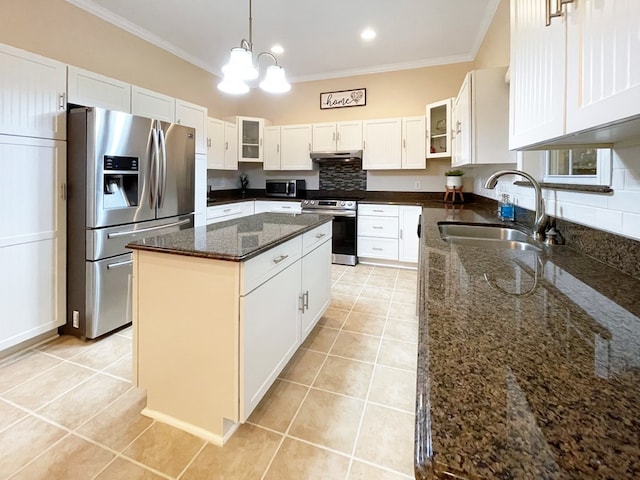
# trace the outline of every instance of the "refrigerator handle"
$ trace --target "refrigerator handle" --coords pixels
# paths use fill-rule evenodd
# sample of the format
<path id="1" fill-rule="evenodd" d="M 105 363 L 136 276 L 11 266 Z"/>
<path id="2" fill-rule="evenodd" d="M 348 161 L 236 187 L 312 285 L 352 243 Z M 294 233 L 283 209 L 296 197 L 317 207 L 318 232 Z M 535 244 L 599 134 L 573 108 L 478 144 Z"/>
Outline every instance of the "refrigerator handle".
<path id="1" fill-rule="evenodd" d="M 160 153 L 162 154 L 161 165 L 159 165 L 160 174 L 159 183 L 158 205 L 159 209 L 163 207 L 166 192 L 167 172 L 167 159 L 166 144 L 164 132 L 160 124 L 158 130 L 160 141 Z"/>
<path id="2" fill-rule="evenodd" d="M 155 127 L 155 121 L 152 130 L 152 147 L 150 167 L 149 180 L 150 187 L 149 190 L 150 208 L 155 209 L 156 201 L 157 188 L 158 178 L 158 153 L 159 149 L 158 140 L 158 136 L 157 131 Z"/>

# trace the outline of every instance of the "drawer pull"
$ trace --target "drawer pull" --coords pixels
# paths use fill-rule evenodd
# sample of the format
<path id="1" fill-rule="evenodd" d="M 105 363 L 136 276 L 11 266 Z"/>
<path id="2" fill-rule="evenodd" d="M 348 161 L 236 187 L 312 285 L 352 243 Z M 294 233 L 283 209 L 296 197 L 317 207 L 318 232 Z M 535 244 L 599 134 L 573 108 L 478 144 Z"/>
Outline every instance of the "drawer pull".
<path id="1" fill-rule="evenodd" d="M 290 209 L 293 207 L 289 206 L 281 206 L 282 209 Z"/>
<path id="2" fill-rule="evenodd" d="M 380 230 L 384 228 L 381 226 L 372 226 L 373 229 L 380 229 Z"/>
<path id="3" fill-rule="evenodd" d="M 226 208 L 228 209 L 224 209 L 223 212 L 226 213 L 231 211 L 233 209 L 229 208 Z"/>
<path id="4" fill-rule="evenodd" d="M 287 258 L 288 258 L 289 255 L 280 255 L 280 256 L 274 259 L 273 260 L 274 263 L 277 264 L 281 262 Z"/>
<path id="5" fill-rule="evenodd" d="M 378 213 L 383 213 L 384 211 L 385 210 L 378 209 L 374 209 L 371 211 Z"/>
<path id="6" fill-rule="evenodd" d="M 377 251 L 383 251 L 383 249 L 378 247 L 372 247 L 372 250 Z"/>
<path id="7" fill-rule="evenodd" d="M 316 238 L 319 239 L 327 235 L 324 233 L 319 233 L 321 234 L 316 234 Z"/>

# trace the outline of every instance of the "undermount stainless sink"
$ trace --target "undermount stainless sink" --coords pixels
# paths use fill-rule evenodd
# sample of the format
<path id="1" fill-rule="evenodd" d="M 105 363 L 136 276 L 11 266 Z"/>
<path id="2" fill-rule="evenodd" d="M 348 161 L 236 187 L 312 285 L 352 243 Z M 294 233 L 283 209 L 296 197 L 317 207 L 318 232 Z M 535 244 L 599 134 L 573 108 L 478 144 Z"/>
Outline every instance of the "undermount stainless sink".
<path id="1" fill-rule="evenodd" d="M 456 222 L 439 222 L 438 226 L 441 238 L 446 241 L 453 243 L 474 246 L 522 250 L 542 251 L 540 245 L 528 235 L 522 231 L 497 224 L 460 223 Z"/>

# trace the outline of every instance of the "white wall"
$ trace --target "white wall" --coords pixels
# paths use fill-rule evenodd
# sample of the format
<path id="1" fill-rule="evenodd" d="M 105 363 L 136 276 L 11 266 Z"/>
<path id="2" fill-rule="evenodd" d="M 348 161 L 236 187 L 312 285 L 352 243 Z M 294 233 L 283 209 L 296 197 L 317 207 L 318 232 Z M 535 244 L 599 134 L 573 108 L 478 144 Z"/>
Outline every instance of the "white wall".
<path id="1" fill-rule="evenodd" d="M 625 236 L 640 241 L 640 145 L 614 145 L 613 157 L 612 182 L 613 194 L 601 194 L 555 190 L 543 190 L 546 214 L 594 228 Z M 520 187 L 511 184 L 516 178 L 506 176 L 500 179 L 495 190 L 484 189 L 485 180 L 494 172 L 501 169 L 500 166 L 467 169 L 468 175 L 473 177 L 473 191 L 480 195 L 498 200 L 502 193 L 508 193 L 515 204 L 531 210 L 534 210 L 534 192 L 532 188 Z M 525 152 L 519 160 L 518 167 L 539 178 L 543 177 L 543 152 Z"/>

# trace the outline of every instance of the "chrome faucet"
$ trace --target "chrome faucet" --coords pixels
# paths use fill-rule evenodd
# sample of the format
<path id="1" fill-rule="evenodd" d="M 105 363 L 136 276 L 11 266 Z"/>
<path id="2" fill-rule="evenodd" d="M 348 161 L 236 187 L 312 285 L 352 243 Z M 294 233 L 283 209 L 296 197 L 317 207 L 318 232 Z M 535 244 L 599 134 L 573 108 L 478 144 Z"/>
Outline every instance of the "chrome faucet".
<path id="1" fill-rule="evenodd" d="M 533 228 L 533 234 L 536 239 L 540 240 L 544 240 L 544 231 L 546 224 L 547 217 L 545 212 L 542 195 L 542 191 L 540 185 L 532 176 L 525 172 L 518 170 L 501 170 L 491 175 L 486 182 L 484 188 L 493 189 L 496 187 L 498 178 L 504 175 L 519 175 L 524 177 L 532 183 L 535 193 L 535 220 Z"/>

